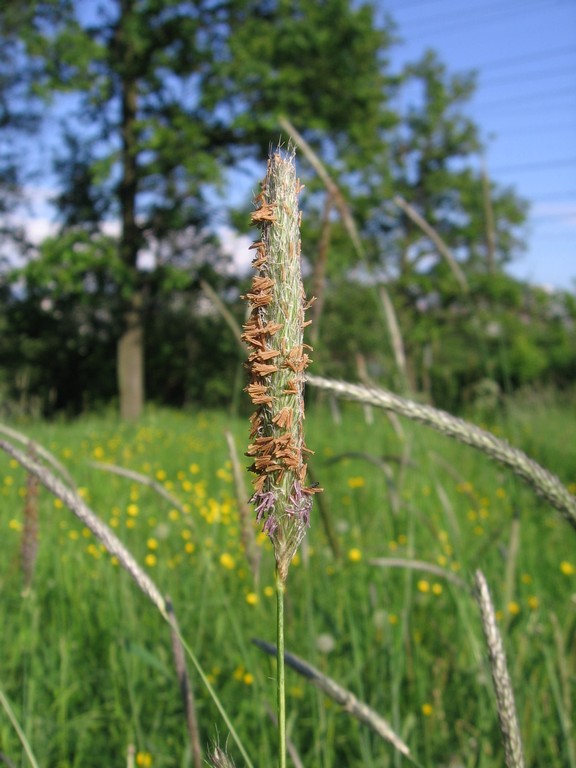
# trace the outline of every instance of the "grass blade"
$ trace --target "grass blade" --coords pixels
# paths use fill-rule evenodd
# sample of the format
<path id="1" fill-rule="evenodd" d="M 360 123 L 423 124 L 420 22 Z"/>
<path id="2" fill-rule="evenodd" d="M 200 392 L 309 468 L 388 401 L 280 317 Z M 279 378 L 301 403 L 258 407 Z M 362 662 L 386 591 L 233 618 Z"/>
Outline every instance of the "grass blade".
<path id="1" fill-rule="evenodd" d="M 31 765 L 35 768 L 39 768 L 38 764 L 33 753 L 29 743 L 17 719 L 7 698 L 0 688 L 0 704 L 4 710 L 17 734 Z"/>

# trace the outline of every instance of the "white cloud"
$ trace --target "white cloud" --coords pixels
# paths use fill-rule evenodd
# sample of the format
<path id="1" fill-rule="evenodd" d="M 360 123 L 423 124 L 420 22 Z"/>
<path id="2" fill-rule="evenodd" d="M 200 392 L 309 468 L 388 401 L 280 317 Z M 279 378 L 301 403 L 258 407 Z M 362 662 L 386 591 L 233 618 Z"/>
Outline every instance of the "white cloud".
<path id="1" fill-rule="evenodd" d="M 230 267 L 231 274 L 245 275 L 249 270 L 254 256 L 254 252 L 249 250 L 253 242 L 253 238 L 244 234 L 240 234 L 229 227 L 222 227 L 218 231 L 224 253 L 230 256 L 232 260 Z"/>

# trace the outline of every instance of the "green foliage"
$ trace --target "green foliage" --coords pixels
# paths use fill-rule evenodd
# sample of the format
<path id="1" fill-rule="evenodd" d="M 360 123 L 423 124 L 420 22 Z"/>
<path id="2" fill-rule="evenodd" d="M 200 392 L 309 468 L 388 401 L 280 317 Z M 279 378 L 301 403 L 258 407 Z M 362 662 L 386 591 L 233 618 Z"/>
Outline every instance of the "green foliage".
<path id="1" fill-rule="evenodd" d="M 113 238 L 102 235 L 93 235 L 81 230 L 74 230 L 44 241 L 40 249 L 39 257 L 30 261 L 24 268 L 13 272 L 12 280 L 24 280 L 29 296 L 58 299 L 63 298 L 80 303 L 94 304 L 94 296 L 118 295 L 119 288 L 125 281 L 129 273 L 118 257 L 117 244 Z"/>
<path id="2" fill-rule="evenodd" d="M 221 90 L 236 103 L 233 124 L 248 140 L 258 139 L 264 155 L 273 136 L 278 133 L 277 115 L 286 114 L 309 138 L 317 141 L 326 153 L 329 146 L 334 162 L 350 163 L 356 153 L 356 163 L 366 162 L 377 144 L 388 119 L 384 108 L 389 78 L 383 68 L 383 58 L 392 41 L 389 25 L 379 28 L 374 19 L 374 9 L 368 4 L 353 5 L 346 0 L 329 0 L 320 3 L 313 0 L 299 0 L 295 3 L 273 2 L 237 3 L 230 17 L 229 57 L 220 63 L 217 75 Z"/>
<path id="3" fill-rule="evenodd" d="M 386 140 L 361 173 L 358 190 L 351 189 L 350 198 L 370 259 L 393 277 L 434 270 L 441 258 L 437 249 L 416 223 L 393 202 L 394 196 L 399 196 L 409 203 L 426 222 L 433 227 L 461 265 L 480 271 L 492 271 L 508 262 L 523 249 L 523 229 L 527 207 L 512 191 L 486 181 L 477 169 L 483 148 L 479 128 L 466 113 L 466 107 L 475 90 L 475 77 L 471 74 L 451 75 L 434 52 L 428 52 L 420 61 L 406 67 L 397 89 L 411 105 L 397 116 L 397 122 L 386 135 Z M 490 254 L 488 226 L 490 219 L 486 207 L 489 203 L 492 209 L 494 254 Z"/>
<path id="4" fill-rule="evenodd" d="M 412 272 L 396 282 L 385 284 L 394 306 L 407 359 L 409 382 L 412 391 L 423 393 L 437 405 L 450 411 L 459 411 L 474 402 L 476 387 L 489 379 L 499 393 L 512 392 L 522 387 L 568 386 L 574 367 L 574 297 L 568 293 L 543 291 L 506 275 L 469 274 L 469 291 L 463 294 L 448 267 L 442 263 L 431 272 Z M 320 340 L 314 352 L 315 372 L 354 382 L 359 378 L 358 357 L 362 357 L 371 378 L 393 389 L 402 386 L 392 351 L 392 339 L 384 311 L 377 282 L 351 281 L 345 284 L 330 280 L 320 321 Z"/>
<path id="5" fill-rule="evenodd" d="M 392 292 L 415 378 L 412 384 L 417 388 L 430 386 L 429 393 L 436 404 L 450 410 L 460 409 L 471 396 L 471 387 L 487 377 L 497 383 L 502 391 L 512 391 L 525 385 L 564 384 L 567 380 L 563 361 L 566 349 L 572 345 L 572 296 L 558 292 L 549 294 L 505 275 L 470 275 L 470 292 L 464 295 L 453 287 L 453 278 L 444 266 L 430 275 L 411 276 L 394 286 Z"/>

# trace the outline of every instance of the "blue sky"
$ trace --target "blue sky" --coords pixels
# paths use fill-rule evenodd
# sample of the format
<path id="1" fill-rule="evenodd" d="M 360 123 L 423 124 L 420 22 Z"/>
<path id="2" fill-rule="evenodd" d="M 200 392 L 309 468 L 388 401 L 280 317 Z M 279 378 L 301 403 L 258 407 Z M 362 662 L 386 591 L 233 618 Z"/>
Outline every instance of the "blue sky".
<path id="1" fill-rule="evenodd" d="M 508 270 L 513 274 L 530 281 L 563 289 L 576 289 L 576 0 L 378 0 L 379 12 L 388 12 L 396 22 L 403 43 L 393 51 L 392 62 L 397 65 L 416 59 L 429 47 L 436 50 L 451 72 L 478 70 L 478 88 L 468 112 L 478 125 L 487 144 L 486 161 L 491 180 L 513 188 L 531 202 L 527 253 Z"/>
<path id="2" fill-rule="evenodd" d="M 478 91 L 467 110 L 478 125 L 487 146 L 486 163 L 491 180 L 513 188 L 531 203 L 527 253 L 511 265 L 510 272 L 518 277 L 555 288 L 576 290 L 576 0 L 375 0 L 379 13 L 389 13 L 396 22 L 398 34 L 403 41 L 391 51 L 392 66 L 399 69 L 404 63 L 418 59 L 427 48 L 435 49 L 451 73 L 478 70 Z M 44 135 L 30 152 L 36 166 L 44 165 L 48 184 L 50 160 L 53 148 L 49 123 Z M 47 208 L 43 203 L 49 190 L 37 189 L 38 199 L 36 229 L 41 236 L 48 232 Z"/>

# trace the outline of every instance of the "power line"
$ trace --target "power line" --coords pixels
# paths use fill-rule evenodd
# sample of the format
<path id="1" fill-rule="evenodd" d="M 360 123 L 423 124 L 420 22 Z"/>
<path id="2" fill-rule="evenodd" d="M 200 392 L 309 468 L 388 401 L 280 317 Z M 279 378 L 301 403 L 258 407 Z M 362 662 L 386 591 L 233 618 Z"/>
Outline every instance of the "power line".
<path id="1" fill-rule="evenodd" d="M 514 5 L 503 6 L 501 2 L 481 9 L 483 15 L 477 16 L 473 13 L 457 13 L 451 21 L 446 15 L 420 20 L 414 24 L 399 25 L 401 29 L 406 26 L 411 40 L 420 39 L 425 35 L 448 35 L 458 31 L 464 27 L 469 27 L 473 25 L 475 30 L 483 26 L 499 23 L 509 18 L 515 17 L 520 10 L 523 14 L 533 11 L 540 12 L 546 10 L 538 1 L 534 3 L 521 2 Z M 449 21 L 444 25 L 433 25 L 432 21 Z"/>
<path id="2" fill-rule="evenodd" d="M 414 7 L 418 7 L 424 5 L 428 6 L 436 2 L 443 2 L 446 0 L 402 0 L 401 10 L 408 9 Z M 392 9 L 392 12 L 397 12 L 398 8 L 397 10 Z"/>
<path id="3" fill-rule="evenodd" d="M 570 95 L 574 96 L 576 90 L 572 87 L 564 88 L 553 91 L 547 90 L 534 93 L 527 93 L 514 98 L 502 99 L 491 102 L 483 102 L 479 99 L 479 104 L 483 109 L 486 108 L 506 106 L 510 104 L 515 104 L 522 103 L 526 101 L 533 101 L 536 99 L 546 99 L 546 98 Z M 540 102 L 539 106 L 542 106 Z"/>
<path id="4" fill-rule="evenodd" d="M 576 164 L 576 157 L 571 157 L 567 158 L 559 158 L 551 160 L 531 162 L 529 163 L 514 164 L 503 166 L 498 166 L 491 169 L 491 173 L 496 172 L 506 172 L 510 171 L 519 172 L 529 172 L 533 170 L 538 170 L 544 168 L 551 168 L 567 166 Z"/>
<path id="5" fill-rule="evenodd" d="M 475 68 L 480 69 L 507 68 L 510 66 L 514 66 L 518 63 L 530 62 L 540 58 L 544 58 L 548 59 L 566 55 L 566 53 L 576 54 L 576 45 L 571 45 L 555 49 L 551 49 L 536 51 L 518 56 L 490 61 L 474 65 Z"/>
<path id="6" fill-rule="evenodd" d="M 525 78 L 529 78 L 531 82 L 536 79 L 546 79 L 550 77 L 556 77 L 569 74 L 574 77 L 576 70 L 574 67 L 563 67 L 550 70 L 538 70 L 534 72 L 526 71 L 503 77 L 493 79 L 489 78 L 485 80 L 480 73 L 479 86 L 482 90 L 503 84 L 513 83 L 521 81 Z"/>
<path id="7" fill-rule="evenodd" d="M 536 197 L 532 197 L 529 199 L 533 202 L 538 202 L 551 200 L 556 201 L 564 201 L 566 198 L 570 203 L 573 196 L 576 201 L 576 189 L 572 190 L 549 193 Z"/>
<path id="8" fill-rule="evenodd" d="M 507 131 L 513 130 L 513 135 L 509 136 L 509 138 L 513 138 L 515 141 L 520 137 L 538 133 L 539 134 L 546 135 L 557 132 L 568 131 L 573 132 L 576 136 L 576 123 L 569 123 L 563 122 L 561 123 L 531 126 L 527 130 L 524 125 L 520 126 L 509 127 Z M 506 137 L 500 134 L 496 128 L 497 138 L 501 139 Z"/>
<path id="9" fill-rule="evenodd" d="M 537 6 L 542 6 L 541 0 L 534 0 L 530 3 L 522 0 L 518 0 L 514 3 L 508 2 L 504 7 L 501 1 L 488 4 L 481 3 L 475 6 L 468 6 L 467 10 L 463 12 L 443 12 L 435 15 L 417 19 L 412 22 L 406 22 L 399 26 L 410 25 L 411 29 L 423 27 L 428 31 L 430 26 L 448 21 L 448 22 L 457 20 L 460 26 L 462 21 L 467 24 L 470 19 L 477 19 L 478 15 L 482 16 L 496 11 L 496 19 L 502 15 L 506 16 L 510 15 L 510 9 L 514 13 L 516 9 Z"/>
<path id="10" fill-rule="evenodd" d="M 540 214 L 533 216 L 528 215 L 531 222 L 542 222 L 563 220 L 567 219 L 571 225 L 573 222 L 576 225 L 575 219 L 576 215 L 575 211 L 565 211 L 567 212 L 562 212 L 547 214 Z"/>
<path id="11" fill-rule="evenodd" d="M 543 112 L 543 105 L 539 102 L 529 101 L 531 102 L 517 105 L 511 104 L 512 109 L 503 111 L 501 105 L 497 113 L 498 124 L 514 121 L 511 125 L 507 129 L 516 131 L 522 129 L 526 121 L 532 119 L 534 116 L 541 117 Z M 564 100 L 561 102 L 546 102 L 545 114 L 550 117 L 560 117 L 565 116 L 572 118 L 575 110 L 571 108 L 568 115 L 568 106 Z M 492 116 L 493 112 L 477 105 L 472 105 L 469 109 L 473 114 L 477 116 L 477 121 L 481 120 L 485 123 L 486 111 Z M 545 132 L 546 128 L 544 125 L 543 129 Z"/>

